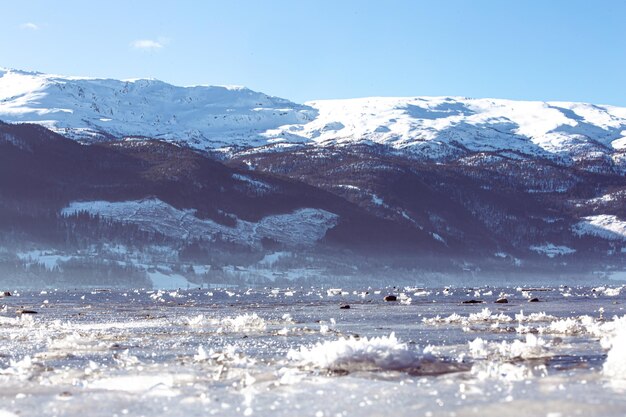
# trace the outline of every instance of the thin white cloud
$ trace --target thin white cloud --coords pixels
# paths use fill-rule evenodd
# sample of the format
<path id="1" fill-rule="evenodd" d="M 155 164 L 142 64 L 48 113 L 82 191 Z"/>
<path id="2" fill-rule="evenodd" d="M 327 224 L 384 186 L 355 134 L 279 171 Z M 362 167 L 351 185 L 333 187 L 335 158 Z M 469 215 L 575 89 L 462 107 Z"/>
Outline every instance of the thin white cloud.
<path id="1" fill-rule="evenodd" d="M 154 40 L 146 39 L 142 39 L 144 40 L 136 40 L 132 42 L 131 41 L 131 46 L 136 49 L 145 50 L 158 50 L 162 48 L 163 48 L 164 44 L 161 42 Z"/>
<path id="2" fill-rule="evenodd" d="M 31 30 L 35 31 L 40 29 L 40 27 L 36 24 L 31 22 L 27 22 L 20 25 L 20 28 L 24 30 Z"/>

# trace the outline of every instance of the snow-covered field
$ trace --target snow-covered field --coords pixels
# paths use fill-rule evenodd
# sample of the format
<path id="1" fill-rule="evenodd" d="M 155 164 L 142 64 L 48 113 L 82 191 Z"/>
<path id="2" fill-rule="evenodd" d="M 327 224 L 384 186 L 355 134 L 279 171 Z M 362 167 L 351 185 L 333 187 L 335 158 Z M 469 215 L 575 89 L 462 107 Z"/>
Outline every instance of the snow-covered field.
<path id="1" fill-rule="evenodd" d="M 276 241 L 293 246 L 306 246 L 311 245 L 323 238 L 327 231 L 337 225 L 339 216 L 321 209 L 305 208 L 299 209 L 291 213 L 268 216 L 255 223 L 237 219 L 236 226 L 231 227 L 206 219 L 200 219 L 195 216 L 195 210 L 180 210 L 158 199 L 147 199 L 143 200 L 119 202 L 98 201 L 74 202 L 61 211 L 65 215 L 86 212 L 106 218 L 138 225 L 143 230 L 158 232 L 166 236 L 188 239 L 199 238 L 208 239 L 220 235 L 227 240 L 245 245 L 257 245 L 264 238 L 270 238 Z"/>
<path id="2" fill-rule="evenodd" d="M 290 288 L 153 291 L 66 291 L 16 292 L 0 300 L 0 416 L 54 415 L 73 416 L 204 416 L 209 415 L 256 416 L 376 416 L 390 412 L 398 416 L 571 416 L 584 415 L 623 416 L 626 411 L 626 293 L 621 285 L 597 287 L 517 288 Z M 384 302 L 384 295 L 395 294 L 399 302 Z M 462 304 L 469 299 L 481 300 L 484 304 Z M 494 304 L 501 296 L 508 299 L 508 304 Z M 527 302 L 536 296 L 540 302 Z"/>

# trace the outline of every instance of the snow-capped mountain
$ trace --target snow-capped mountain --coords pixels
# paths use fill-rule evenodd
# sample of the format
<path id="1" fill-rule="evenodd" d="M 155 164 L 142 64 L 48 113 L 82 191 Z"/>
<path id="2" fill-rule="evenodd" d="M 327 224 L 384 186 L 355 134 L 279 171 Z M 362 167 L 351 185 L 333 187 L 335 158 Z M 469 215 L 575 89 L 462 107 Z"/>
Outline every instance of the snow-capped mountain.
<path id="1" fill-rule="evenodd" d="M 72 138 L 87 141 L 136 136 L 147 137 L 185 143 L 196 148 L 213 148 L 227 145 L 254 146 L 266 143 L 266 139 L 259 134 L 286 124 L 303 123 L 313 119 L 317 113 L 312 108 L 236 86 L 208 86 L 178 87 L 156 80 L 146 79 L 124 80 L 67 77 L 14 70 L 0 69 L 0 120 L 24 123 L 36 123 Z"/>
<path id="2" fill-rule="evenodd" d="M 35 122 L 67 136 L 84 141 L 139 136 L 184 143 L 197 149 L 253 148 L 257 151 L 289 149 L 294 146 L 348 146 L 356 144 L 379 144 L 391 151 L 418 159 L 443 160 L 463 158 L 475 153 L 490 152 L 506 158 L 546 158 L 565 165 L 579 162 L 591 163 L 593 169 L 626 170 L 626 108 L 604 105 L 562 102 L 539 102 L 453 97 L 377 98 L 313 101 L 302 105 L 239 87 L 179 87 L 155 80 L 120 80 L 68 77 L 0 69 L 0 120 L 11 122 Z"/>
<path id="3" fill-rule="evenodd" d="M 432 160 L 453 158 L 477 152 L 497 152 L 509 157 L 536 156 L 569 162 L 587 158 L 607 157 L 623 163 L 615 153 L 626 149 L 626 108 L 593 105 L 582 103 L 517 101 L 497 99 L 474 99 L 459 97 L 378 98 L 314 101 L 306 104 L 319 111 L 319 116 L 309 123 L 286 126 L 265 133 L 269 140 L 276 141 L 281 137 L 300 141 L 304 138 L 318 145 L 348 145 L 356 143 L 376 143 L 418 157 Z"/>

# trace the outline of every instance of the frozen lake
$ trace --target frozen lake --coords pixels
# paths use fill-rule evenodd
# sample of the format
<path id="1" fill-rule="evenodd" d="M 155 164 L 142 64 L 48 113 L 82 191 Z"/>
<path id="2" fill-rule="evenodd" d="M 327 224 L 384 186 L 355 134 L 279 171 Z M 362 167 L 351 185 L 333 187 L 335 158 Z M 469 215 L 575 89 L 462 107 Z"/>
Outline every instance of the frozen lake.
<path id="1" fill-rule="evenodd" d="M 0 416 L 184 416 L 233 415 L 336 416 L 498 416 L 622 416 L 626 414 L 626 293 L 620 286 L 606 287 L 484 288 L 351 288 L 229 289 L 170 291 L 72 291 L 16 292 L 0 299 Z M 398 301 L 383 301 L 385 296 L 394 294 Z M 506 298 L 508 303 L 494 303 L 497 298 Z M 485 303 L 466 304 L 470 299 Z"/>

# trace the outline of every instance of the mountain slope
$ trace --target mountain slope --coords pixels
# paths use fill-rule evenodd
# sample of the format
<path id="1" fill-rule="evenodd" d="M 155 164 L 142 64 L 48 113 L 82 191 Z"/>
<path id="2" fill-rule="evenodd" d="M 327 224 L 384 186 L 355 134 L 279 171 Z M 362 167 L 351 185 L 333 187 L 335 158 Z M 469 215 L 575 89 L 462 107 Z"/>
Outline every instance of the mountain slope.
<path id="1" fill-rule="evenodd" d="M 559 165 L 548 159 L 523 160 L 499 158 L 489 154 L 475 155 L 474 159 L 482 159 L 481 164 L 468 164 L 464 161 L 439 162 L 423 161 L 392 155 L 373 146 L 332 147 L 325 148 L 248 154 L 234 159 L 231 163 L 239 161 L 260 171 L 294 178 L 338 195 L 382 217 L 404 225 L 409 229 L 426 231 L 432 238 L 433 245 L 445 245 L 449 253 L 468 253 L 473 247 L 489 257 L 500 250 L 522 257 L 532 251 L 530 247 L 550 243 L 575 247 L 579 251 L 603 251 L 607 245 L 579 239 L 583 234 L 578 225 L 589 216 L 606 215 L 605 220 L 614 219 L 613 225 L 606 228 L 619 230 L 620 219 L 626 219 L 626 178 L 616 174 L 590 172 L 584 169 Z M 619 239 L 626 243 L 626 234 Z"/>
<path id="2" fill-rule="evenodd" d="M 191 149 L 155 140 L 124 140 L 84 146 L 37 125 L 23 124 L 16 125 L 0 123 L 0 219 L 6 227 L 12 227 L 11 220 L 19 216 L 49 218 L 86 212 L 120 222 L 139 224 L 143 230 L 159 233 L 176 240 L 185 241 L 200 239 L 211 241 L 217 239 L 243 246 L 259 246 L 265 238 L 287 246 L 312 245 L 325 238 L 329 244 L 346 242 L 354 246 L 362 246 L 364 242 L 377 242 L 377 246 L 406 245 L 410 249 L 426 237 L 405 232 L 401 226 L 377 217 L 336 195 L 291 179 L 227 166 Z"/>

